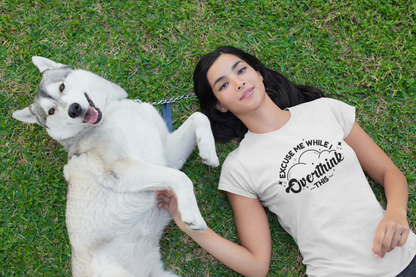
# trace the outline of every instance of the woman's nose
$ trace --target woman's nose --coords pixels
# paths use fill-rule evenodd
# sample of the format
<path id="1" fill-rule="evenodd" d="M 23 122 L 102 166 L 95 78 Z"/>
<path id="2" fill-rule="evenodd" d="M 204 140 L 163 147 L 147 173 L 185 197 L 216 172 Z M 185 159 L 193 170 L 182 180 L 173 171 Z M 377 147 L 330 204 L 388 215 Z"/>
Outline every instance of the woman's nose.
<path id="1" fill-rule="evenodd" d="M 236 82 L 236 86 L 238 90 L 245 85 L 245 81 L 241 80 L 237 80 Z"/>

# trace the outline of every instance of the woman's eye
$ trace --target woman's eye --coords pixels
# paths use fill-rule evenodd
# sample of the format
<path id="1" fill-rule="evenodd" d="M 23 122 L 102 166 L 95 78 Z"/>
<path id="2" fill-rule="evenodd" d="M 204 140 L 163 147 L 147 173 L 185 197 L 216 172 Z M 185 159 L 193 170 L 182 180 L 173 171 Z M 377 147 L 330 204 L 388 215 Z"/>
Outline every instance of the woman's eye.
<path id="1" fill-rule="evenodd" d="M 54 107 L 53 109 L 52 107 L 48 112 L 49 115 L 53 115 L 55 111 Z"/>
<path id="2" fill-rule="evenodd" d="M 62 83 L 59 88 L 60 92 L 61 92 L 65 89 L 65 85 Z"/>
<path id="3" fill-rule="evenodd" d="M 241 68 L 238 72 L 239 74 L 243 73 L 246 69 L 246 67 Z"/>
<path id="4" fill-rule="evenodd" d="M 225 88 L 227 88 L 225 87 L 229 84 L 228 83 L 224 83 L 224 85 L 223 83 L 219 89 L 219 91 L 220 91 Z"/>

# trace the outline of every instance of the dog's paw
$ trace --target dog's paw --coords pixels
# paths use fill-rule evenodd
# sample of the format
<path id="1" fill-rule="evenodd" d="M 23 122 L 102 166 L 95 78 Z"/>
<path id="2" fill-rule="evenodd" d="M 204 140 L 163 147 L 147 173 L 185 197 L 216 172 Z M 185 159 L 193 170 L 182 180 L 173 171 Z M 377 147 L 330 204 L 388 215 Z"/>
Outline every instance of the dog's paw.
<path id="1" fill-rule="evenodd" d="M 219 160 L 217 155 L 216 154 L 215 149 L 215 145 L 213 151 L 209 149 L 201 147 L 201 144 L 203 143 L 198 143 L 199 150 L 199 154 L 201 158 L 203 163 L 207 165 L 212 167 L 216 167 L 219 166 Z"/>
<path id="2" fill-rule="evenodd" d="M 186 225 L 187 228 L 193 231 L 201 232 L 206 229 L 207 229 L 207 225 L 205 221 L 199 213 L 198 214 L 194 214 L 190 213 L 188 215 L 187 212 L 182 212 L 181 214 L 181 218 L 182 222 Z"/>
<path id="3" fill-rule="evenodd" d="M 219 165 L 219 161 L 216 152 L 215 145 L 215 141 L 211 130 L 210 123 L 207 117 L 201 113 L 197 112 L 192 115 L 192 116 L 196 124 L 195 134 L 199 151 L 199 155 L 204 163 L 210 166 L 215 167 Z"/>
<path id="4" fill-rule="evenodd" d="M 216 167 L 219 166 L 219 160 L 217 154 L 216 155 L 215 143 L 214 139 L 210 130 L 209 130 L 205 132 L 205 135 L 201 135 L 201 133 L 198 134 L 197 139 L 197 143 L 199 151 L 199 155 L 204 163 L 212 167 Z"/>

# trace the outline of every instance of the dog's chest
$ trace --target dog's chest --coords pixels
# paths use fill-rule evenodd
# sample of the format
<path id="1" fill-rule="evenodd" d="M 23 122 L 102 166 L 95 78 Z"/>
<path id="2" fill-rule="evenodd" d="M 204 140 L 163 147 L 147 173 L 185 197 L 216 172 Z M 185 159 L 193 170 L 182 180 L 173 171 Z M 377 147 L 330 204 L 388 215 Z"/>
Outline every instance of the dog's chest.
<path id="1" fill-rule="evenodd" d="M 137 109 L 136 103 L 126 102 L 116 109 L 111 109 L 103 125 L 103 129 L 100 133 L 100 137 L 103 133 L 107 138 L 110 145 L 104 145 L 107 149 L 114 148 L 115 144 L 119 150 L 124 150 L 131 158 L 145 161 L 152 164 L 162 165 L 166 165 L 165 148 L 165 140 L 168 133 L 165 125 L 161 117 L 153 107 L 146 107 L 141 109 Z"/>

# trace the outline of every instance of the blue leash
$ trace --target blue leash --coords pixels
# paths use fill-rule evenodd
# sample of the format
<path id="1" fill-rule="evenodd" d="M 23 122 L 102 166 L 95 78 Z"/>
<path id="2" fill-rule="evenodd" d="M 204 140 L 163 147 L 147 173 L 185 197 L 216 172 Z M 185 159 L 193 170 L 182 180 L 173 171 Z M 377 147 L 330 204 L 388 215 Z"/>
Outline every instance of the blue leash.
<path id="1" fill-rule="evenodd" d="M 173 129 L 172 124 L 172 115 L 170 102 L 167 102 L 162 105 L 162 111 L 164 120 L 167 127 L 170 133 L 172 133 Z"/>
<path id="2" fill-rule="evenodd" d="M 162 112 L 164 120 L 169 132 L 172 133 L 173 129 L 172 124 L 172 118 L 171 105 L 169 104 L 179 100 L 186 99 L 194 98 L 196 94 L 192 94 L 188 95 L 182 95 L 174 98 L 168 99 L 164 99 L 160 101 L 156 102 L 147 102 L 152 105 L 157 105 L 162 104 Z M 145 103 L 139 99 L 136 99 L 132 101 L 134 101 L 138 103 Z"/>

